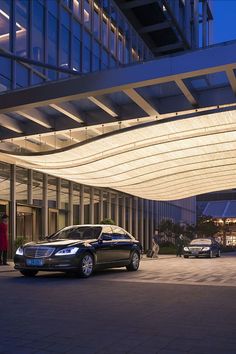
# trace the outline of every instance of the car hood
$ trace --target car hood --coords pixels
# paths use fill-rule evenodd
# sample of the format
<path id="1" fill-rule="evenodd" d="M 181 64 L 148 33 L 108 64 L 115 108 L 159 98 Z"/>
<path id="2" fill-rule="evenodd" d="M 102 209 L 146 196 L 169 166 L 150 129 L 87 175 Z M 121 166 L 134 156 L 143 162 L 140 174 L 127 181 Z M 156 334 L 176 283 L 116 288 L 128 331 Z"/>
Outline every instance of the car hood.
<path id="1" fill-rule="evenodd" d="M 195 247 L 200 248 L 207 247 L 211 247 L 211 245 L 207 245 L 197 244 L 195 245 L 189 245 L 186 247 L 191 248 L 197 248 Z"/>
<path id="2" fill-rule="evenodd" d="M 25 247 L 32 246 L 47 246 L 45 247 L 52 246 L 56 247 L 59 246 L 70 246 L 77 245 L 85 243 L 89 243 L 92 241 L 96 241 L 94 240 L 66 240 L 58 239 L 54 239 L 52 240 L 44 240 L 37 242 L 31 242 L 24 245 Z"/>

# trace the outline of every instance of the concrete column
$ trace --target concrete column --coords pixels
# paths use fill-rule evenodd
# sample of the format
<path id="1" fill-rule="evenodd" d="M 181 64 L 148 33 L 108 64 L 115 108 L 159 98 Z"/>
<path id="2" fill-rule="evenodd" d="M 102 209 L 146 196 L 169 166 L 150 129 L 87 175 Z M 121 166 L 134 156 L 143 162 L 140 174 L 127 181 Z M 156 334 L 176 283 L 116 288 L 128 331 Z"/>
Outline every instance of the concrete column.
<path id="1" fill-rule="evenodd" d="M 13 163 L 10 167 L 10 204 L 9 227 L 9 236 L 10 246 L 10 250 L 14 250 L 14 242 L 16 238 L 17 234 L 16 236 L 16 165 L 13 165 Z M 8 255 L 12 257 L 12 254 Z"/>
<path id="2" fill-rule="evenodd" d="M 139 205 L 140 209 L 139 214 L 139 239 L 143 247 L 143 251 L 145 247 L 144 242 L 144 229 L 143 231 L 144 227 L 143 228 L 144 224 L 144 214 L 143 209 L 144 211 L 144 200 L 140 198 L 139 201 Z"/>
<path id="3" fill-rule="evenodd" d="M 133 234 L 135 238 L 139 239 L 139 230 L 138 226 L 139 222 L 139 214 L 138 201 L 138 197 L 134 197 L 134 202 L 135 214 L 134 219 L 135 217 L 134 223 L 134 227 Z"/>
<path id="4" fill-rule="evenodd" d="M 102 216 L 104 215 L 103 212 L 103 190 L 100 190 L 100 195 L 99 210 L 99 222 L 103 220 L 104 217 Z"/>
<path id="5" fill-rule="evenodd" d="M 89 222 L 92 224 L 94 224 L 94 188 L 92 187 L 90 187 L 90 201 L 89 216 Z"/>
<path id="6" fill-rule="evenodd" d="M 82 184 L 80 187 L 80 222 L 79 222 L 80 224 L 84 224 L 84 187 Z"/>
<path id="7" fill-rule="evenodd" d="M 127 197 L 123 196 L 122 201 L 122 224 L 121 224 L 123 228 L 126 228 L 126 198 Z"/>
<path id="8" fill-rule="evenodd" d="M 69 181 L 69 205 L 68 212 L 69 210 L 68 221 L 69 225 L 73 225 L 74 224 L 73 211 L 73 182 L 71 181 Z"/>
<path id="9" fill-rule="evenodd" d="M 56 195 L 57 199 L 57 204 L 56 202 L 57 206 L 57 209 L 61 209 L 61 178 L 57 178 L 57 197 Z"/>
<path id="10" fill-rule="evenodd" d="M 117 194 L 115 198 L 115 224 L 118 225 L 119 225 L 119 195 Z"/>
<path id="11" fill-rule="evenodd" d="M 131 196 L 128 200 L 128 204 L 129 202 L 128 207 L 128 233 L 129 231 L 132 235 L 132 223 L 133 217 L 132 208 L 133 204 L 132 202 L 132 198 Z"/>
<path id="12" fill-rule="evenodd" d="M 109 191 L 107 194 L 107 217 L 110 218 L 111 218 L 111 205 L 112 201 L 111 198 L 111 194 Z"/>
<path id="13" fill-rule="evenodd" d="M 33 204 L 33 172 L 30 168 L 28 171 L 28 175 L 27 192 L 27 203 L 31 205 Z"/>
<path id="14" fill-rule="evenodd" d="M 43 236 L 47 236 L 48 234 L 48 176 L 47 174 L 43 174 L 43 200 L 42 217 L 42 232 Z"/>
<path id="15" fill-rule="evenodd" d="M 145 239 L 145 248 L 146 250 L 149 249 L 149 201 L 147 200 L 145 200 L 145 237 L 144 235 Z"/>

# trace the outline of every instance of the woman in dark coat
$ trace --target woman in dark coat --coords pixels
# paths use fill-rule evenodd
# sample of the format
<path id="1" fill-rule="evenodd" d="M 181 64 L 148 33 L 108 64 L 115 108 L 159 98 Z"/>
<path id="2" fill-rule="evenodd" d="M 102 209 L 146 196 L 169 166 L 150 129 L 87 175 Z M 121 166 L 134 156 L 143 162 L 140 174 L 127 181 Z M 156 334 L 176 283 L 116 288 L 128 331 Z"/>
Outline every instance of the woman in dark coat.
<path id="1" fill-rule="evenodd" d="M 7 258 L 8 240 L 8 227 L 7 222 L 8 216 L 5 214 L 4 214 L 1 219 L 0 226 L 0 264 L 7 265 Z"/>

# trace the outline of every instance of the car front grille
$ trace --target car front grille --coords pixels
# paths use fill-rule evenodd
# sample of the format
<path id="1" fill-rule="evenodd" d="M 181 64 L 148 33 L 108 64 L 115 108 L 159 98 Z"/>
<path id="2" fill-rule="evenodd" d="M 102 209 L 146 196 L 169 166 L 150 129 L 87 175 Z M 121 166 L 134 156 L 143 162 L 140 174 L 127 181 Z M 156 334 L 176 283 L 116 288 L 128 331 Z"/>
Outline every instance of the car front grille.
<path id="1" fill-rule="evenodd" d="M 197 252 L 201 251 L 202 247 L 191 247 L 190 250 L 192 252 Z"/>
<path id="2" fill-rule="evenodd" d="M 24 250 L 24 255 L 28 257 L 34 258 L 38 258 L 49 257 L 51 256 L 55 249 L 56 248 L 50 247 L 45 247 L 41 246 L 39 247 L 26 247 Z"/>

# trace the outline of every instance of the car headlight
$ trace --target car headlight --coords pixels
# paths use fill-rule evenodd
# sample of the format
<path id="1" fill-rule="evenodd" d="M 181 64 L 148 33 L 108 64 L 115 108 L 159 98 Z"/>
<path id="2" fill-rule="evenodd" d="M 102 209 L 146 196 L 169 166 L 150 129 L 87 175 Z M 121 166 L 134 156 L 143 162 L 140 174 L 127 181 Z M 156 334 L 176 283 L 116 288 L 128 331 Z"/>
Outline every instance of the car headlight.
<path id="1" fill-rule="evenodd" d="M 23 253 L 23 249 L 24 248 L 20 247 L 16 250 L 16 255 L 21 255 L 22 257 Z"/>
<path id="2" fill-rule="evenodd" d="M 203 246 L 202 251 L 209 251 L 210 249 L 210 247 L 204 247 Z"/>
<path id="3" fill-rule="evenodd" d="M 79 249 L 78 247 L 70 247 L 62 249 L 54 254 L 56 255 L 54 256 L 59 256 L 72 255 L 76 254 Z"/>
<path id="4" fill-rule="evenodd" d="M 184 247 L 184 251 L 189 251 L 188 247 Z"/>

